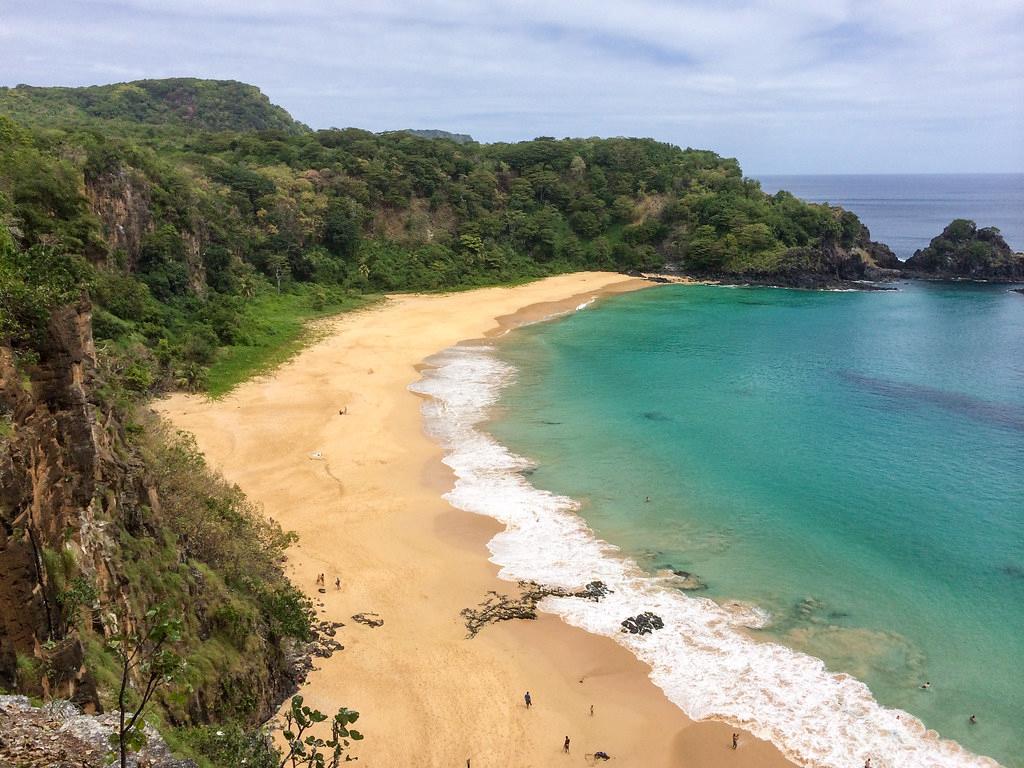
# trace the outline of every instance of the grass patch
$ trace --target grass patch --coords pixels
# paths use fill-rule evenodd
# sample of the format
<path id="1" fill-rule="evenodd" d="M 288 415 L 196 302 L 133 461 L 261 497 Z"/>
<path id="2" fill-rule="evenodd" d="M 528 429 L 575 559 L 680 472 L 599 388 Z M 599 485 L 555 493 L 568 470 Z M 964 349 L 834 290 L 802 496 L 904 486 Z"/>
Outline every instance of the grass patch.
<path id="1" fill-rule="evenodd" d="M 8 439 L 12 437 L 14 433 L 13 421 L 11 415 L 7 414 L 0 414 L 0 438 Z"/>
<path id="2" fill-rule="evenodd" d="M 308 321 L 364 307 L 378 300 L 377 296 L 342 294 L 331 295 L 315 288 L 307 290 L 298 289 L 287 293 L 269 293 L 261 295 L 248 304 L 241 319 L 246 333 L 246 343 L 223 348 L 206 373 L 206 391 L 212 398 L 221 397 L 249 378 L 272 370 L 293 356 L 316 337 L 308 327 Z"/>

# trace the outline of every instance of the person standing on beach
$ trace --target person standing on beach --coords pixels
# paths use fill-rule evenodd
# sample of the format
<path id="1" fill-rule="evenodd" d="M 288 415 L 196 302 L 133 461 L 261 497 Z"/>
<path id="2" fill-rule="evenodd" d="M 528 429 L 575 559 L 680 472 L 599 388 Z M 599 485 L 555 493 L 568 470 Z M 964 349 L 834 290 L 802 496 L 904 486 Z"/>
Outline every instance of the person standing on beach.
<path id="1" fill-rule="evenodd" d="M 563 752 L 568 754 L 570 750 L 570 739 L 567 735 L 564 740 L 563 748 Z"/>
<path id="2" fill-rule="evenodd" d="M 529 691 L 527 691 L 524 696 L 525 705 L 527 709 L 531 708 L 532 704 L 532 699 L 531 695 Z"/>
<path id="3" fill-rule="evenodd" d="M 735 750 L 738 748 L 739 734 L 734 732 L 732 735 L 732 749 Z"/>

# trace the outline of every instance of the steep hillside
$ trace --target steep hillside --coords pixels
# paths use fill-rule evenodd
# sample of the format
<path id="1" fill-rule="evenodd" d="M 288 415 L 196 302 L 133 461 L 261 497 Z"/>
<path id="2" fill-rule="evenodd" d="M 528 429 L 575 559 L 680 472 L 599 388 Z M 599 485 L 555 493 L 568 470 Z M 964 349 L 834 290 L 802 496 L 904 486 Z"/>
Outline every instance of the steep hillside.
<path id="1" fill-rule="evenodd" d="M 162 608 L 182 621 L 181 639 L 174 651 L 188 662 L 174 682 L 156 693 L 161 722 L 185 728 L 213 722 L 258 726 L 297 685 L 302 644 L 311 638 L 309 606 L 281 572 L 280 561 L 289 537 L 246 502 L 239 491 L 211 474 L 191 442 L 164 429 L 151 414 L 125 400 L 122 380 L 97 355 L 92 335 L 88 302 L 65 303 L 49 286 L 36 286 L 55 299 L 52 314 L 27 343 L 0 344 L 0 456 L 0 688 L 45 698 L 68 698 L 87 712 L 101 712 L 115 705 L 121 670 L 113 642 L 123 632 L 144 625 L 149 611 Z M 139 701 L 134 686 L 129 701 Z"/>

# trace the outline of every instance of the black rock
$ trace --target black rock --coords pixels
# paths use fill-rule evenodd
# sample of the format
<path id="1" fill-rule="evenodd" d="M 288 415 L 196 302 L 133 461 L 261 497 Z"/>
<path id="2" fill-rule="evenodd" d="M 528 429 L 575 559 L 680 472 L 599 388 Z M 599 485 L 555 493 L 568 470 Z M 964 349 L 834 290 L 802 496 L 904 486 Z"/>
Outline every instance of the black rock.
<path id="1" fill-rule="evenodd" d="M 649 634 L 664 627 L 664 622 L 660 617 L 650 611 L 646 611 L 633 617 L 629 617 L 621 622 L 623 632 L 642 635 Z"/>

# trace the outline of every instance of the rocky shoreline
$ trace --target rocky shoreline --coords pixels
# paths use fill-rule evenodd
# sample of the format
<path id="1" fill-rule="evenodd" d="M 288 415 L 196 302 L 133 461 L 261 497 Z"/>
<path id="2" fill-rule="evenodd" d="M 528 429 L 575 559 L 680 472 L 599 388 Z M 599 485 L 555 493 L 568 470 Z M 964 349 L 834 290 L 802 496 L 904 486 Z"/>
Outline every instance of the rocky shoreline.
<path id="1" fill-rule="evenodd" d="M 995 227 L 978 228 L 974 221 L 958 219 L 952 222 L 923 249 L 919 249 L 907 261 L 900 261 L 887 245 L 871 240 L 869 231 L 863 226 L 857 240 L 848 247 L 827 243 L 814 253 L 795 254 L 792 268 L 761 273 L 699 272 L 688 270 L 684 262 L 666 264 L 659 272 L 636 272 L 637 276 L 656 282 L 673 283 L 778 287 L 811 290 L 895 290 L 891 283 L 897 280 L 925 280 L 934 282 L 1015 284 L 1024 282 L 1024 253 L 1014 253 Z"/>

